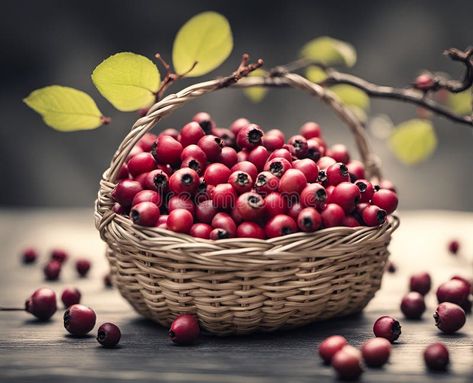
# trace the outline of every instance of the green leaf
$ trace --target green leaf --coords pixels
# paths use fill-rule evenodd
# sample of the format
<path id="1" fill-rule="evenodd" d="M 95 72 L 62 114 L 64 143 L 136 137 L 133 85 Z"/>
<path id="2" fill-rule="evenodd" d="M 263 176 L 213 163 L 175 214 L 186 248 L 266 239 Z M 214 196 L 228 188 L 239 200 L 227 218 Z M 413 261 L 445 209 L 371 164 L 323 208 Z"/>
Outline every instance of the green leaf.
<path id="1" fill-rule="evenodd" d="M 121 111 L 134 111 L 151 105 L 155 99 L 155 92 L 159 89 L 160 83 L 160 74 L 155 64 L 150 60 L 143 56 L 129 52 L 122 52 L 111 56 L 98 65 L 92 73 L 92 80 L 99 91 L 115 108 Z"/>
<path id="2" fill-rule="evenodd" d="M 351 44 L 326 36 L 322 36 L 314 39 L 307 43 L 301 50 L 301 56 L 316 63 L 318 63 L 329 66 L 340 64 L 342 64 L 348 67 L 352 67 L 356 62 L 357 57 L 355 49 Z"/>
<path id="3" fill-rule="evenodd" d="M 213 70 L 223 63 L 230 54 L 233 48 L 233 41 L 232 32 L 228 20 L 223 16 L 215 12 L 208 11 L 198 14 L 185 23 L 178 32 L 174 41 L 172 54 L 174 69 L 178 74 L 182 74 L 187 73 L 186 77 L 195 77 L 203 75 Z M 191 70 L 195 63 L 195 67 Z"/>
<path id="4" fill-rule="evenodd" d="M 336 94 L 340 101 L 344 103 L 345 105 L 352 106 L 365 110 L 369 109 L 370 104 L 370 100 L 367 94 L 363 91 L 353 86 L 344 84 L 339 84 L 330 87 L 329 89 Z"/>
<path id="5" fill-rule="evenodd" d="M 95 129 L 103 124 L 103 117 L 96 104 L 92 98 L 87 94 L 79 90 L 68 87 L 54 85 L 42 88 L 34 91 L 23 100 L 27 105 L 42 116 L 45 124 L 57 130 L 66 132 L 71 131 Z"/>
<path id="6" fill-rule="evenodd" d="M 306 72 L 306 78 L 315 83 L 319 83 L 323 81 L 327 78 L 327 75 L 325 71 L 321 68 L 317 66 L 313 65 L 307 67 Z"/>
<path id="7" fill-rule="evenodd" d="M 430 157 L 434 151 L 437 145 L 437 137 L 430 121 L 421 119 L 412 119 L 397 126 L 389 138 L 389 145 L 391 150 L 400 161 L 407 165 L 413 165 L 423 161 Z"/>
<path id="8" fill-rule="evenodd" d="M 467 115 L 472 114 L 473 103 L 473 99 L 472 95 L 473 89 L 468 89 L 464 91 L 459 93 L 449 93 L 448 96 L 447 103 L 452 110 L 454 112 L 461 115 Z"/>
<path id="9" fill-rule="evenodd" d="M 264 87 L 260 86 L 254 86 L 256 87 L 246 88 L 242 91 L 253 103 L 257 103 L 261 102 L 267 93 L 268 89 Z M 263 76 L 267 74 L 264 70 L 260 69 L 256 69 L 256 70 L 250 73 L 249 76 Z"/>

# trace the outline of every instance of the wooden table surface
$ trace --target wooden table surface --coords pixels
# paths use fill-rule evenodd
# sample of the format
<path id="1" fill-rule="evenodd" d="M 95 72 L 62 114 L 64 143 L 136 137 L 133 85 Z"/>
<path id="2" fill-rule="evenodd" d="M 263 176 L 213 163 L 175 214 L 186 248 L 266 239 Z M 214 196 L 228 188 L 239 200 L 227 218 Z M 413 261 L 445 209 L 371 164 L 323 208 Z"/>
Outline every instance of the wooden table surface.
<path id="1" fill-rule="evenodd" d="M 1 271 L 0 290 L 0 305 L 22 305 L 25 298 L 39 286 L 49 286 L 59 294 L 64 286 L 76 286 L 82 291 L 83 303 L 97 310 L 98 323 L 111 321 L 119 325 L 123 334 L 120 348 L 110 350 L 99 347 L 93 336 L 77 339 L 67 336 L 62 324 L 62 309 L 47 323 L 38 323 L 24 312 L 0 312 L 0 381 L 23 382 L 106 382 L 137 381 L 184 382 L 234 382 L 261 383 L 277 381 L 286 382 L 331 382 L 336 380 L 332 369 L 322 365 L 315 351 L 318 344 L 329 335 L 342 334 L 356 347 L 372 336 L 372 324 L 380 315 L 392 315 L 401 319 L 402 335 L 394 346 L 390 363 L 385 368 L 365 370 L 362 382 L 473 382 L 473 320 L 471 316 L 462 330 L 456 335 L 442 335 L 436 329 L 432 316 L 435 306 L 434 293 L 428 295 L 428 309 L 422 321 L 406 321 L 399 310 L 400 296 L 406 289 L 409 274 L 416 270 L 428 270 L 433 276 L 435 286 L 457 272 L 470 277 L 473 271 L 473 214 L 453 212 L 405 212 L 401 214 L 401 227 L 395 234 L 391 247 L 392 259 L 398 266 L 398 273 L 385 275 L 382 288 L 362 315 L 327 321 L 291 331 L 223 338 L 203 336 L 199 344 L 191 347 L 177 347 L 167 339 L 167 329 L 140 318 L 119 295 L 116 290 L 103 288 L 102 278 L 108 269 L 103 254 L 104 247 L 94 227 L 92 210 L 2 210 L 0 214 Z M 41 269 L 47 257 L 47 249 L 63 247 L 70 251 L 72 257 L 86 256 L 94 260 L 90 275 L 86 280 L 77 278 L 71 262 L 65 265 L 60 282 L 44 282 Z M 424 346 L 435 341 L 445 342 L 450 349 L 452 364 L 449 373 L 432 374 L 425 371 L 422 356 Z M 19 262 L 19 250 L 32 244 L 43 252 L 38 265 L 24 266 Z M 455 257 L 446 252 L 446 242 L 453 237 L 459 238 L 463 245 L 461 254 Z"/>

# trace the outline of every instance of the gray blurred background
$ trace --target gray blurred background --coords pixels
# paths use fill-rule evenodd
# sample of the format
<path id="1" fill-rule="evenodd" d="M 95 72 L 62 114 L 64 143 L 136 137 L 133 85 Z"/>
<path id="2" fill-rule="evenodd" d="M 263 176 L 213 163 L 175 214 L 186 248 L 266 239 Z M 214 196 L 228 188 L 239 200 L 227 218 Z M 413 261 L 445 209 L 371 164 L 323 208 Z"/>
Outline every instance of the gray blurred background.
<path id="1" fill-rule="evenodd" d="M 90 73 L 101 60 L 116 52 L 131 51 L 151 57 L 157 52 L 170 59 L 173 38 L 179 27 L 192 16 L 204 10 L 214 10 L 226 15 L 232 26 L 235 43 L 233 53 L 223 66 L 205 78 L 230 73 L 237 64 L 241 53 L 246 52 L 265 59 L 267 67 L 286 63 L 296 58 L 300 48 L 313 37 L 327 35 L 351 42 L 357 49 L 359 60 L 351 71 L 374 82 L 401 85 L 409 83 L 422 68 L 446 71 L 457 77 L 462 74 L 461 67 L 445 59 L 441 53 L 446 48 L 454 46 L 462 49 L 473 43 L 472 1 L 282 1 L 209 1 L 205 0 L 135 1 L 14 1 L 3 3 L 0 18 L 1 59 L 0 64 L 0 107 L 2 126 L 0 130 L 1 173 L 0 206 L 92 206 L 101 174 L 108 165 L 114 151 L 137 116 L 133 113 L 119 113 L 97 93 L 90 80 Z M 409 168 L 398 162 L 388 150 L 384 141 L 372 137 L 372 144 L 384 163 L 384 173 L 399 186 L 402 209 L 440 208 L 473 211 L 473 149 L 473 129 L 438 118 L 433 119 L 439 139 L 439 146 L 433 158 L 425 163 Z M 167 119 L 157 129 L 182 126 L 197 111 L 209 111 L 220 126 L 226 126 L 237 117 L 245 116 L 267 128 L 279 128 L 291 135 L 306 120 L 317 120 L 323 127 L 329 143 L 344 142 L 354 149 L 352 138 L 326 107 L 315 106 L 309 97 L 294 90 L 272 90 L 261 104 L 252 104 L 237 90 L 226 90 L 198 100 Z M 59 84 L 79 88 L 92 95 L 104 114 L 112 117 L 114 123 L 94 131 L 61 134 L 45 126 L 38 115 L 23 104 L 22 100 L 30 91 L 50 84 Z M 386 113 L 397 123 L 415 116 L 415 107 L 390 101 L 374 100 L 370 114 Z M 182 81 L 170 90 L 183 88 L 190 81 Z"/>

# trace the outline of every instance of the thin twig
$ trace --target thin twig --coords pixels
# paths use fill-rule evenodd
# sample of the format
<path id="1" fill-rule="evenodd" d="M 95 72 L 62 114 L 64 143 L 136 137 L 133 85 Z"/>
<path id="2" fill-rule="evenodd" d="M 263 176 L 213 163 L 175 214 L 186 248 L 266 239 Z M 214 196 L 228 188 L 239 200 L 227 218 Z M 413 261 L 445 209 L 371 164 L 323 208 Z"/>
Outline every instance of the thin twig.
<path id="1" fill-rule="evenodd" d="M 249 55 L 245 53 L 242 56 L 242 58 L 238 68 L 229 76 L 222 78 L 220 82 L 219 88 L 227 87 L 237 82 L 242 78 L 248 76 L 250 73 L 259 68 L 265 63 L 261 58 L 254 63 L 249 63 Z"/>
<path id="2" fill-rule="evenodd" d="M 274 77 L 292 71 L 304 68 L 310 65 L 316 65 L 323 68 L 327 74 L 327 78 L 319 84 L 325 86 L 337 84 L 346 84 L 351 85 L 362 90 L 372 97 L 392 99 L 414 104 L 429 110 L 439 115 L 456 122 L 468 125 L 473 128 L 473 115 L 468 116 L 463 116 L 455 113 L 451 110 L 428 96 L 431 93 L 444 89 L 452 93 L 457 93 L 465 90 L 469 88 L 473 85 L 473 47 L 463 51 L 455 48 L 450 48 L 443 53 L 454 61 L 462 62 L 465 66 L 465 74 L 462 81 L 448 79 L 439 75 L 434 75 L 432 85 L 427 91 L 418 90 L 414 86 L 407 88 L 398 88 L 387 86 L 381 86 L 367 81 L 361 78 L 351 74 L 340 72 L 332 68 L 327 68 L 321 65 L 306 59 L 300 59 L 283 66 L 279 66 L 270 70 L 270 76 Z"/>

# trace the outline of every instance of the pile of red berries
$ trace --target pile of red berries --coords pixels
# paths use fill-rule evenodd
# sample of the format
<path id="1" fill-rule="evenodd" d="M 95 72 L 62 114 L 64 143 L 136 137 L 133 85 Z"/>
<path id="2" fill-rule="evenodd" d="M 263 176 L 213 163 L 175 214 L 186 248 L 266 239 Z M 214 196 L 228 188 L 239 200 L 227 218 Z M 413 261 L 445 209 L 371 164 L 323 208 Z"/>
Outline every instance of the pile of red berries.
<path id="1" fill-rule="evenodd" d="M 137 225 L 163 228 L 205 239 L 244 237 L 264 239 L 276 237 L 300 231 L 313 232 L 319 229 L 337 226 L 379 226 L 397 208 L 398 200 L 394 187 L 388 180 L 377 186 L 365 179 L 365 169 L 359 161 L 351 160 L 346 146 L 338 144 L 329 148 L 322 137 L 319 124 L 307 121 L 301 128 L 299 134 L 286 139 L 281 131 L 274 129 L 264 133 L 259 126 L 243 118 L 234 121 L 229 129 L 217 127 L 209 114 L 201 112 L 179 130 L 167 129 L 157 136 L 150 133 L 145 134 L 133 149 L 119 172 L 118 183 L 111 194 L 116 203 L 113 209 L 115 213 L 126 215 Z"/>

